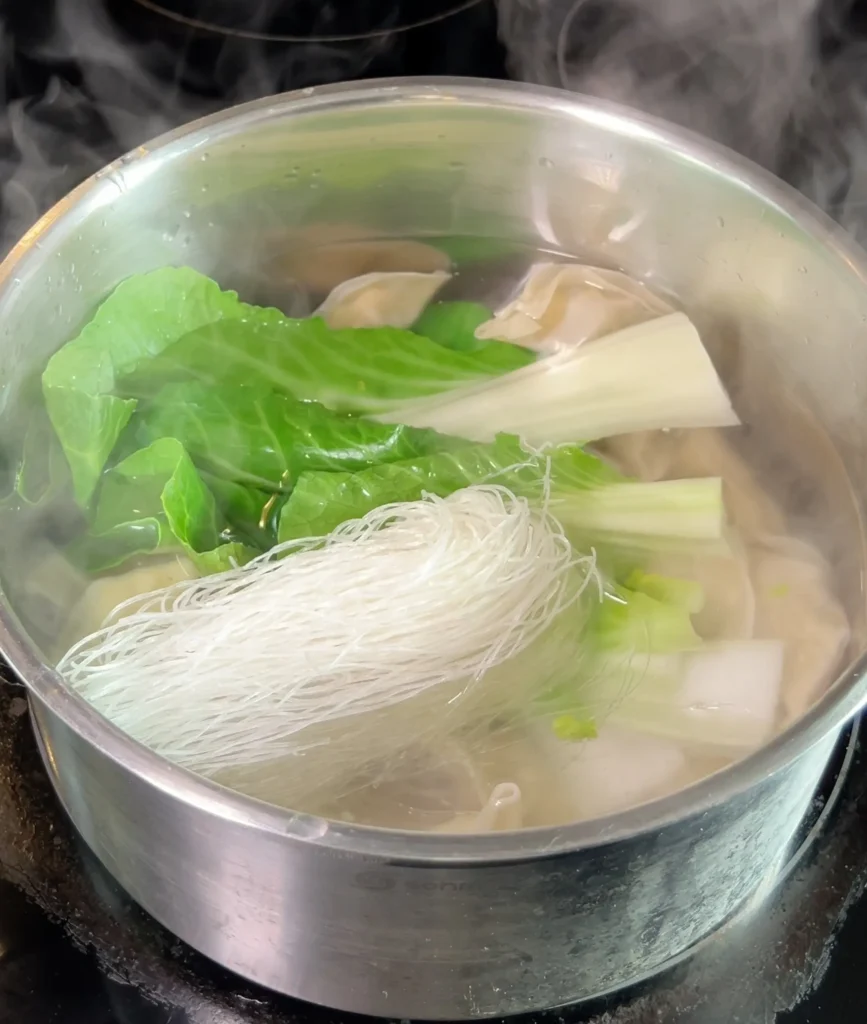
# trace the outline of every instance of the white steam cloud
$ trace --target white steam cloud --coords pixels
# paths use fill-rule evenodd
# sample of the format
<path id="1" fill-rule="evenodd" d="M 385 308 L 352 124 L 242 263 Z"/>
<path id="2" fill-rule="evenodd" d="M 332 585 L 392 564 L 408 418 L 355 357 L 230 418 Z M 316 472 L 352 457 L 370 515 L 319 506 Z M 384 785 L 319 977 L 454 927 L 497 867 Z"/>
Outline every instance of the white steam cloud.
<path id="1" fill-rule="evenodd" d="M 514 77 L 622 102 L 710 136 L 788 179 L 863 240 L 867 237 L 867 48 L 846 26 L 852 0 L 498 0 L 501 36 L 509 52 L 510 70 Z"/>
<path id="2" fill-rule="evenodd" d="M 394 41 L 381 22 L 375 26 L 380 34 L 352 40 L 305 39 L 283 44 L 249 34 L 200 32 L 154 13 L 151 5 L 125 0 L 112 5 L 125 14 L 130 24 L 122 28 L 111 15 L 112 0 L 57 0 L 52 4 L 9 5 L 0 26 L 0 60 L 10 92 L 4 95 L 0 77 L 0 202 L 2 209 L 0 256 L 49 207 L 78 183 L 114 158 L 167 130 L 228 105 L 306 85 L 359 77 Z M 238 9 L 247 28 L 259 30 L 277 7 L 292 14 L 291 5 L 278 0 L 248 0 Z M 319 24 L 324 31 L 334 22 L 335 3 L 305 4 L 304 30 L 315 38 Z M 17 74 L 17 64 L 25 65 L 24 76 Z"/>
<path id="3" fill-rule="evenodd" d="M 863 241 L 867 241 L 867 46 L 849 26 L 854 0 L 489 0 L 497 5 L 500 31 L 515 78 L 618 100 L 687 126 L 721 141 L 793 182 Z M 0 251 L 4 251 L 49 206 L 81 180 L 117 155 L 172 127 L 222 106 L 293 87 L 362 76 L 391 44 L 387 34 L 349 45 L 325 42 L 276 48 L 262 40 L 227 36 L 207 70 L 207 81 L 196 81 L 195 61 L 187 63 L 184 83 L 178 82 L 179 62 L 186 55 L 176 36 L 153 34 L 146 40 L 119 28 L 107 13 L 110 0 L 57 0 L 52 22 L 33 32 L 35 17 L 18 4 L 0 31 L 0 60 L 10 82 L 14 49 L 35 64 L 58 68 L 35 87 L 18 84 L 14 95 L 0 95 L 6 114 L 0 117 L 0 199 L 3 215 Z M 251 0 L 247 12 L 281 3 L 286 11 L 295 0 Z M 335 5 L 324 0 L 316 9 L 326 22 Z M 146 9 L 132 0 L 122 0 L 125 11 Z M 19 19 L 30 20 L 27 33 L 17 27 Z"/>

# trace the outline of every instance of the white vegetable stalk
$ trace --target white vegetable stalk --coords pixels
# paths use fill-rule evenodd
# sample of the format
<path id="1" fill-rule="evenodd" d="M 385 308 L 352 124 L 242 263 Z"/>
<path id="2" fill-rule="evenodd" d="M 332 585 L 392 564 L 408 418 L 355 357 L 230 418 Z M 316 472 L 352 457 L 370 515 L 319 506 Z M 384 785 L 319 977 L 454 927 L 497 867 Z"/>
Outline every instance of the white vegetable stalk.
<path id="1" fill-rule="evenodd" d="M 743 756 L 757 748 L 773 735 L 777 722 L 784 663 L 784 645 L 777 641 L 749 641 L 709 646 L 698 651 L 666 656 L 632 656 L 630 668 L 634 675 L 628 695 L 613 707 L 609 721 L 726 756 Z"/>
<path id="2" fill-rule="evenodd" d="M 721 479 L 717 478 L 698 478 L 690 480 L 676 480 L 648 483 L 632 482 L 612 484 L 552 497 L 551 508 L 563 525 L 597 536 L 604 533 L 606 540 L 628 543 L 657 540 L 670 540 L 692 542 L 722 542 L 726 523 Z"/>
<path id="3" fill-rule="evenodd" d="M 539 736 L 540 744 L 544 743 L 570 807 L 572 819 L 591 818 L 617 812 L 661 797 L 683 786 L 688 778 L 688 759 L 680 746 L 663 738 L 606 723 L 601 726 L 596 740 L 578 743 L 551 739 L 551 732 Z"/>
<path id="4" fill-rule="evenodd" d="M 439 724 L 452 723 L 450 700 L 495 714 L 546 681 L 522 672 L 517 694 L 492 670 L 527 649 L 572 604 L 595 573 L 592 560 L 578 557 L 551 514 L 497 486 L 471 487 L 445 498 L 385 506 L 342 526 L 327 538 L 286 543 L 236 570 L 182 583 L 115 611 L 112 622 L 74 647 L 57 666 L 66 679 L 112 722 L 165 757 L 200 773 L 213 775 L 315 749 L 322 754 L 302 768 L 315 788 L 326 774 L 346 782 L 374 758 L 380 759 L 429 737 Z M 302 793 L 300 783 L 286 792 Z"/>
<path id="5" fill-rule="evenodd" d="M 491 441 L 498 432 L 517 434 L 530 445 L 582 442 L 641 430 L 731 426 L 740 423 L 696 330 L 685 314 L 676 313 L 619 331 L 578 348 L 567 349 L 483 384 L 457 389 L 440 396 L 406 404 L 377 417 L 380 421 L 434 429 L 482 442 Z"/>

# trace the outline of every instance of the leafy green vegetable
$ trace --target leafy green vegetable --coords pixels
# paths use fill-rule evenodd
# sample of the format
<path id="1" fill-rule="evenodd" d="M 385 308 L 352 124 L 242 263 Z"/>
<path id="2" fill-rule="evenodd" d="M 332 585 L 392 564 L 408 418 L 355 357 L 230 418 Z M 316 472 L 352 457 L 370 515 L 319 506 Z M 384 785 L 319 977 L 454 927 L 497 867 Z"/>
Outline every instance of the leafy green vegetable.
<path id="1" fill-rule="evenodd" d="M 598 734 L 595 722 L 592 718 L 582 718 L 570 713 L 565 713 L 555 717 L 552 723 L 552 729 L 558 739 L 569 741 L 578 741 L 596 738 Z"/>
<path id="2" fill-rule="evenodd" d="M 167 533 L 158 516 L 151 516 L 118 525 L 98 534 L 86 534 L 73 541 L 66 550 L 71 563 L 87 573 L 96 574 L 120 566 L 132 558 L 153 554 L 160 550 L 171 549 L 172 545 L 166 542 Z"/>
<path id="3" fill-rule="evenodd" d="M 128 398 L 153 397 L 167 381 L 194 379 L 210 387 L 226 384 L 267 387 L 302 400 L 313 400 L 339 412 L 380 412 L 409 399 L 433 395 L 465 384 L 486 380 L 533 362 L 534 353 L 506 343 L 492 343 L 474 352 L 455 352 L 410 331 L 393 328 L 368 328 L 332 330 L 319 318 L 296 320 L 270 314 L 261 320 L 255 312 L 244 320 L 225 319 L 191 331 L 121 381 L 121 393 Z"/>
<path id="4" fill-rule="evenodd" d="M 183 445 L 175 439 L 165 437 L 128 457 L 107 473 L 101 488 L 93 519 L 93 531 L 98 533 L 143 516 L 164 514 L 167 524 L 173 535 L 195 550 L 202 551 L 216 546 L 217 534 L 213 497 L 204 484 Z"/>
<path id="5" fill-rule="evenodd" d="M 691 615 L 699 613 L 703 609 L 705 596 L 701 585 L 692 580 L 664 576 L 653 573 L 647 573 L 639 569 L 634 569 L 623 582 L 627 591 L 638 591 L 657 601 L 682 608 Z"/>
<path id="6" fill-rule="evenodd" d="M 282 512 L 279 534 L 281 540 L 326 534 L 346 519 L 360 517 L 383 503 L 418 500 L 426 491 L 443 497 L 463 487 L 484 482 L 501 483 L 528 497 L 541 497 L 549 458 L 551 511 L 566 525 L 588 534 L 588 544 L 603 542 L 629 546 L 653 546 L 658 536 L 679 543 L 722 538 L 723 510 L 720 482 L 712 478 L 659 484 L 624 482 L 612 467 L 578 446 L 565 446 L 538 454 L 527 453 L 515 436 L 500 435 L 492 445 L 470 445 L 454 450 L 349 474 L 303 473 Z"/>
<path id="7" fill-rule="evenodd" d="M 245 564 L 262 552 L 239 542 L 228 542 L 206 552 L 188 552 L 189 557 L 202 576 L 214 574 L 232 569 Z"/>
<path id="8" fill-rule="evenodd" d="M 456 447 L 461 443 L 431 432 L 352 419 L 294 399 L 319 399 L 339 409 L 377 408 L 525 366 L 534 356 L 512 346 L 492 342 L 476 353 L 456 353 L 412 332 L 396 330 L 331 331 L 321 320 L 291 320 L 276 310 L 251 307 L 191 268 L 167 268 L 129 278 L 116 288 L 81 332 L 51 358 L 41 378 L 47 415 L 27 443 L 16 479 L 24 500 L 37 500 L 51 476 L 68 464 L 67 474 L 79 504 L 86 507 L 100 485 L 89 531 L 70 550 L 91 572 L 112 567 L 133 556 L 175 547 L 199 556 L 217 551 L 221 541 L 245 545 L 240 557 L 275 540 L 274 524 L 282 502 L 263 492 L 287 491 L 303 471 L 360 469 Z M 141 398 L 175 377 L 181 378 L 126 429 Z M 122 433 L 128 443 L 121 446 L 121 461 L 101 477 Z M 207 484 L 197 471 L 191 455 L 214 474 Z M 254 391 L 241 387 L 248 379 L 259 386 Z"/>
<path id="9" fill-rule="evenodd" d="M 579 631 L 579 646 L 570 664 L 564 664 L 560 677 L 535 700 L 531 709 L 534 713 L 551 716 L 551 726 L 557 738 L 575 740 L 594 738 L 596 719 L 609 713 L 628 695 L 639 691 L 646 677 L 670 677 L 672 657 L 676 661 L 683 652 L 700 648 L 702 643 L 691 622 L 691 613 L 702 605 L 703 595 L 693 582 L 637 572 L 632 579 L 637 589 L 614 587 L 607 589 L 600 602 L 596 588 L 589 588 L 582 597 L 584 620 Z"/>
<path id="10" fill-rule="evenodd" d="M 494 260 L 501 260 L 505 257 L 515 255 L 521 251 L 520 245 L 500 238 L 471 235 L 443 236 L 436 239 L 436 247 L 449 256 L 451 260 L 459 265 Z"/>
<path id="11" fill-rule="evenodd" d="M 588 627 L 588 636 L 596 650 L 630 656 L 636 653 L 658 654 L 700 647 L 701 641 L 692 624 L 690 609 L 684 603 L 657 600 L 641 591 L 619 587 L 611 591 L 595 610 Z"/>
<path id="12" fill-rule="evenodd" d="M 279 541 L 327 534 L 346 520 L 360 517 L 378 506 L 393 502 L 418 500 L 425 492 L 443 497 L 471 484 L 500 483 L 530 497 L 542 497 L 549 458 L 552 489 L 590 487 L 619 476 L 607 463 L 576 446 L 565 446 L 546 454 L 533 454 L 524 450 L 518 438 L 501 434 L 492 444 L 467 446 L 417 459 L 376 467 L 356 473 L 303 473 L 280 515 Z"/>
<path id="13" fill-rule="evenodd" d="M 444 437 L 433 431 L 379 424 L 370 420 L 333 413 L 315 402 L 301 402 L 269 389 L 226 385 L 211 389 L 194 380 L 165 386 L 150 407 L 139 416 L 136 434 L 139 444 L 147 444 L 160 437 L 176 437 L 196 461 L 215 474 L 237 482 L 250 484 L 268 491 L 289 491 L 303 471 L 359 470 L 379 464 L 404 460 L 464 445 L 462 440 Z"/>
<path id="14" fill-rule="evenodd" d="M 134 556 L 169 550 L 181 550 L 191 553 L 211 552 L 219 543 L 214 497 L 200 477 L 191 459 L 179 441 L 171 438 L 163 438 L 129 456 L 106 474 L 99 493 L 89 534 L 71 544 L 70 553 L 74 561 L 92 572 L 114 567 Z"/>
<path id="15" fill-rule="evenodd" d="M 72 471 L 76 496 L 82 507 L 88 503 L 107 459 L 117 439 L 135 409 L 136 401 L 122 400 L 111 394 L 93 394 L 74 386 L 53 385 L 46 387 L 45 398 L 52 420 L 59 435 Z"/>
<path id="16" fill-rule="evenodd" d="M 427 307 L 413 326 L 413 331 L 430 339 L 448 348 L 458 351 L 473 351 L 484 347 L 491 342 L 475 338 L 474 332 L 479 325 L 492 317 L 491 311 L 486 307 L 478 303 L 459 301 L 442 301 L 431 304 Z"/>
<path id="17" fill-rule="evenodd" d="M 220 516 L 226 521 L 227 527 L 220 535 L 225 539 L 233 539 L 263 551 L 277 543 L 277 526 L 279 515 L 287 496 L 283 494 L 264 491 L 260 489 L 243 485 L 202 471 L 201 476 L 215 498 Z"/>
<path id="18" fill-rule="evenodd" d="M 41 381 L 48 414 L 71 467 L 76 497 L 83 506 L 89 501 L 105 463 L 136 405 L 133 399 L 116 395 L 116 382 L 187 333 L 213 321 L 248 316 L 252 308 L 239 301 L 235 292 L 222 291 L 215 282 L 191 269 L 168 267 L 128 278 L 115 289 L 76 338 L 62 347 L 48 362 Z M 255 310 L 260 323 L 278 314 L 272 310 Z"/>

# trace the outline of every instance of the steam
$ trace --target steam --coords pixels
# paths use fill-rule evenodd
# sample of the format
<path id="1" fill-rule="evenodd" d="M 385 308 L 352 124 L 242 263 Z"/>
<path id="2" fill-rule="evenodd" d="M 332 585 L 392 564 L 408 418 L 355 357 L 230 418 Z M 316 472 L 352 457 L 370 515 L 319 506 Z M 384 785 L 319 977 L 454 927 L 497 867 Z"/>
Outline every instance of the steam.
<path id="1" fill-rule="evenodd" d="M 500 32 L 509 53 L 513 77 L 619 101 L 700 132 L 740 152 L 792 182 L 858 236 L 867 238 L 867 111 L 865 45 L 844 25 L 851 3 L 820 0 L 499 0 Z"/>
<path id="2" fill-rule="evenodd" d="M 851 27 L 854 0 L 495 0 L 513 77 L 621 101 L 712 136 L 791 181 L 862 240 L 867 239 L 867 47 Z M 0 250 L 5 251 L 47 207 L 107 161 L 168 129 L 223 106 L 291 88 L 401 70 L 400 60 L 383 59 L 395 44 L 386 21 L 375 26 L 380 33 L 361 40 L 325 39 L 336 5 L 293 5 L 296 0 L 251 0 L 241 8 L 248 35 L 203 33 L 159 16 L 138 0 L 64 0 L 55 4 L 10 5 L 0 43 L 7 88 L 0 120 L 0 200 L 3 210 Z M 284 25 L 304 21 L 304 33 L 317 39 L 278 44 L 255 35 L 278 10 Z M 482 51 L 442 70 L 491 72 Z M 479 43 L 460 28 L 442 38 L 453 52 Z M 123 12 L 123 27 L 111 12 Z"/>
<path id="3" fill-rule="evenodd" d="M 384 31 L 367 39 L 270 42 L 267 38 L 202 32 L 163 17 L 136 0 L 61 0 L 53 4 L 11 5 L 0 28 L 0 53 L 7 87 L 0 98 L 0 201 L 3 215 L 0 235 L 1 256 L 40 215 L 83 179 L 123 153 L 172 128 L 223 107 L 289 89 L 361 76 L 394 42 Z M 266 17 L 281 7 L 281 0 L 250 0 L 242 9 L 252 28 L 263 28 Z M 308 9 L 316 11 L 325 28 L 332 3 Z M 304 30 L 315 37 L 318 22 L 307 19 Z"/>
<path id="4" fill-rule="evenodd" d="M 99 5 L 82 0 L 67 0 L 54 6 L 54 22 L 38 33 L 30 25 L 18 25 L 11 16 L 1 45 L 7 84 L 25 95 L 4 95 L 6 114 L 0 125 L 0 168 L 3 223 L 0 241 L 4 253 L 41 213 L 87 176 L 128 149 L 204 110 L 181 102 L 170 90 L 142 71 Z M 80 78 L 73 84 L 63 72 L 71 61 L 80 62 Z M 14 50 L 23 55 L 24 71 L 18 74 Z M 47 67 L 47 75 L 37 76 L 34 67 Z"/>

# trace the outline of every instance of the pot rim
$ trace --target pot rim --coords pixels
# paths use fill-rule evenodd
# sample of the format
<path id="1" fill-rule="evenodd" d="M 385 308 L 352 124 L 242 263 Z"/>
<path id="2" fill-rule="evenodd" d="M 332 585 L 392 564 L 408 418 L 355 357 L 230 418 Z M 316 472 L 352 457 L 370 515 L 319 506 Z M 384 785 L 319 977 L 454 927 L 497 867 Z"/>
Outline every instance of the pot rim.
<path id="1" fill-rule="evenodd" d="M 307 842 L 335 851 L 362 855 L 370 860 L 408 864 L 469 865 L 536 858 L 624 840 L 703 813 L 774 774 L 845 723 L 867 703 L 867 651 L 848 667 L 805 716 L 746 758 L 670 796 L 608 816 L 567 825 L 479 835 L 455 836 L 350 825 L 282 809 L 234 792 L 179 767 L 127 736 L 63 683 L 58 674 L 45 663 L 1 594 L 0 598 L 0 652 L 28 688 L 29 695 L 100 752 L 146 782 L 196 810 L 293 842 Z M 479 79 L 422 77 L 386 79 L 309 88 L 248 102 L 185 124 L 118 158 L 77 187 L 36 222 L 0 263 L 0 302 L 23 261 L 35 261 L 37 241 L 43 254 L 53 251 L 52 242 L 72 232 L 115 174 L 129 174 L 145 157 L 159 152 L 166 158 L 253 126 L 298 115 L 359 106 L 380 106 L 437 101 L 557 114 L 566 119 L 610 128 L 620 134 L 656 141 L 681 157 L 725 174 L 742 188 L 758 194 L 846 263 L 867 287 L 867 255 L 840 227 L 790 186 L 722 146 L 627 107 L 557 89 Z"/>

